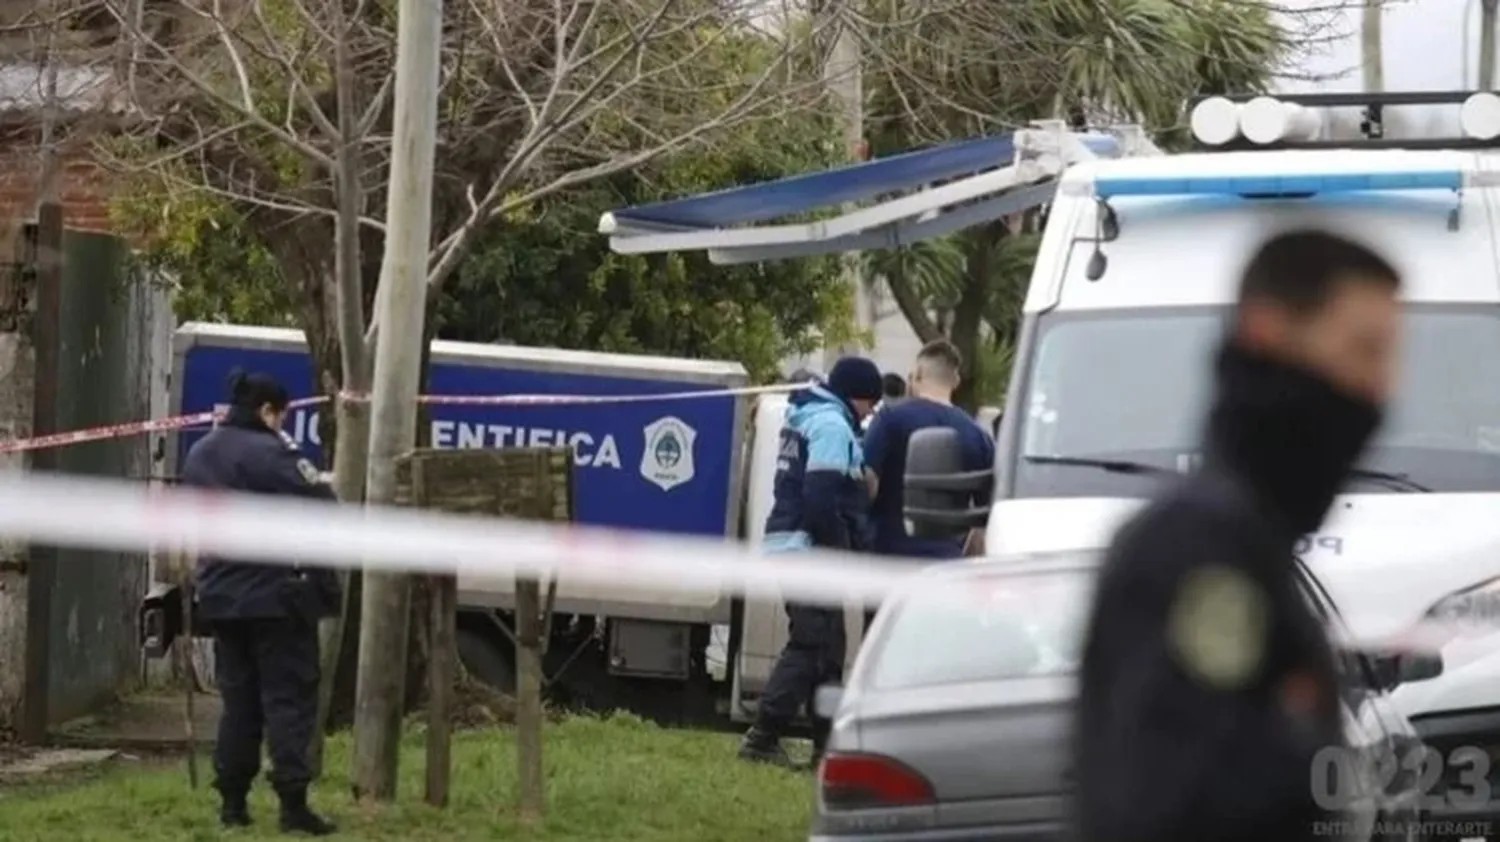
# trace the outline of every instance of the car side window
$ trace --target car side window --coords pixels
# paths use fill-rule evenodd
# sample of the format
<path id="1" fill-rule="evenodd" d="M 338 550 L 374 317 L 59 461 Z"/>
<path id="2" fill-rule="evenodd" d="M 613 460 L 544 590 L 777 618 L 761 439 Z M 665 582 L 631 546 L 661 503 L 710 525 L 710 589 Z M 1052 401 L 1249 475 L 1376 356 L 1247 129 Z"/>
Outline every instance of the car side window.
<path id="1" fill-rule="evenodd" d="M 1357 709 L 1358 702 L 1367 694 L 1377 692 L 1373 669 L 1364 657 L 1342 648 L 1335 648 L 1334 653 L 1340 674 L 1340 680 L 1346 694 L 1346 700 Z M 1298 582 L 1305 596 L 1328 627 L 1343 631 L 1343 620 L 1336 606 L 1321 584 L 1299 558 L 1297 564 Z"/>

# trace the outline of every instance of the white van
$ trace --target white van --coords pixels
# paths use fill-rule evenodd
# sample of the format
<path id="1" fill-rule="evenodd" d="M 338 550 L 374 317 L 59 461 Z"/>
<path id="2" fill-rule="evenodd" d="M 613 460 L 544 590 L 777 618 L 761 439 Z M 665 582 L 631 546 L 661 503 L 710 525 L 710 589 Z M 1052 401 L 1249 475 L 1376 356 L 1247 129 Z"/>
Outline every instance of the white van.
<path id="1" fill-rule="evenodd" d="M 1407 309 L 1403 375 L 1389 418 L 1363 464 L 1371 473 L 1350 483 L 1322 530 L 1302 540 L 1302 555 L 1345 612 L 1355 637 L 1383 639 L 1414 625 L 1441 601 L 1466 589 L 1500 587 L 1500 189 L 1500 162 L 1483 151 L 1334 150 L 1222 152 L 1084 162 L 1066 171 L 1051 209 L 1028 293 L 1014 373 L 998 438 L 993 507 L 987 525 L 987 549 L 993 555 L 1103 546 L 1160 480 L 1113 461 L 1187 470 L 1195 461 L 1211 389 L 1211 365 L 1236 289 L 1237 275 L 1253 248 L 1271 232 L 1303 222 L 1346 234 L 1377 247 L 1402 272 Z M 1396 696 L 1426 742 L 1443 754 L 1426 792 L 1433 815 L 1454 815 L 1442 790 L 1451 775 L 1487 788 L 1488 757 L 1500 758 L 1500 635 L 1450 641 L 1442 647 L 1446 671 L 1438 678 L 1401 687 Z M 1454 760 L 1459 746 L 1476 746 L 1490 753 Z M 1031 457 L 1074 457 L 1071 464 L 1048 463 Z M 1496 815 L 1493 800 L 1480 813 Z"/>

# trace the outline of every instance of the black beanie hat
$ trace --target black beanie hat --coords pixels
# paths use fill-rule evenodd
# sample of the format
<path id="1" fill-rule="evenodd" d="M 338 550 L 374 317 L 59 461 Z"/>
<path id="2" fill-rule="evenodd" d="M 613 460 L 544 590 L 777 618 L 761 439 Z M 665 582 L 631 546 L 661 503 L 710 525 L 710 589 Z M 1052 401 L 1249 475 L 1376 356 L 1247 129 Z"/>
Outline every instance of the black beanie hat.
<path id="1" fill-rule="evenodd" d="M 260 372 L 248 373 L 241 369 L 235 369 L 230 373 L 229 384 L 232 405 L 256 410 L 268 403 L 274 411 L 283 411 L 289 405 L 289 396 L 285 388 L 270 375 Z"/>
<path id="2" fill-rule="evenodd" d="M 884 395 L 882 374 L 878 366 L 871 360 L 856 356 L 840 358 L 830 372 L 827 382 L 832 392 L 847 400 L 862 399 L 872 401 L 880 401 Z"/>

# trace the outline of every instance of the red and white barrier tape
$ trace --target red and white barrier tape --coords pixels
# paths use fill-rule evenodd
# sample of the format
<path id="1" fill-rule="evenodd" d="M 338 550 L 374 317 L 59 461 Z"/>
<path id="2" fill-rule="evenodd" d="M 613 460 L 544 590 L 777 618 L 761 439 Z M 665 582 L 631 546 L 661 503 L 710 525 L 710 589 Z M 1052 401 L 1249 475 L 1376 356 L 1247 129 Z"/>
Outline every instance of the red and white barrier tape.
<path id="1" fill-rule="evenodd" d="M 798 384 L 732 388 L 708 391 L 688 391 L 654 394 L 620 395 L 547 395 L 543 394 L 479 396 L 451 395 L 425 395 L 418 398 L 418 402 L 429 405 L 492 406 L 508 405 L 517 406 L 573 405 L 621 404 L 687 400 L 709 397 L 746 396 L 785 393 L 802 389 L 805 385 Z"/>
<path id="2" fill-rule="evenodd" d="M 591 396 L 587 395 L 422 395 L 418 402 L 429 405 L 462 406 L 541 406 L 617 404 L 683 400 L 727 396 L 747 396 L 790 392 L 804 387 L 800 385 L 777 385 L 646 395 Z M 137 422 L 130 422 L 58 433 L 32 438 L 0 442 L 0 454 L 23 452 L 138 435 L 173 431 L 211 424 L 215 419 L 215 413 L 210 411 Z M 326 403 L 326 396 L 294 400 L 289 407 L 294 409 Z M 351 393 L 343 393 L 341 397 L 348 400 L 363 401 L 369 397 Z"/>
<path id="3" fill-rule="evenodd" d="M 745 544 L 708 538 L 448 514 L 424 510 L 320 504 L 299 499 L 172 488 L 152 488 L 125 482 L 13 471 L 0 473 L 0 538 L 95 550 L 142 552 L 171 547 L 191 552 L 283 564 L 294 562 L 393 573 L 447 573 L 502 582 L 518 575 L 557 577 L 562 588 L 647 590 L 701 596 L 734 594 L 828 604 L 850 601 L 875 606 L 892 593 L 909 591 L 924 562 L 819 550 L 764 556 Z M 1439 647 L 1456 635 L 1500 628 L 1500 618 L 1489 613 L 1468 623 L 1413 619 L 1414 632 L 1403 641 L 1412 648 Z M 1500 553 L 1499 529 L 1450 549 L 1456 555 Z M 1346 645 L 1386 646 L 1393 640 L 1386 634 L 1381 639 L 1340 641 Z M 971 602 L 973 597 L 957 593 L 954 598 Z M 974 584 L 992 590 L 994 582 Z"/>
<path id="4" fill-rule="evenodd" d="M 759 555 L 745 544 L 708 538 L 448 514 L 424 510 L 320 504 L 298 499 L 161 487 L 43 473 L 0 472 L 0 536 L 66 547 L 142 552 L 171 546 L 195 553 L 278 563 L 300 563 L 391 572 L 447 573 L 504 580 L 519 573 L 542 577 L 559 574 L 562 587 L 640 588 L 705 596 L 747 592 L 815 602 L 841 603 L 846 599 L 874 605 L 922 567 L 912 562 L 825 551 L 808 551 L 778 556 Z"/>
<path id="5" fill-rule="evenodd" d="M 130 422 L 58 433 L 32 438 L 0 442 L 0 454 L 22 452 L 151 433 L 167 432 L 214 423 L 216 413 L 211 411 L 136 422 Z M 327 399 L 320 397 L 292 401 L 288 408 L 299 408 L 323 402 Z"/>

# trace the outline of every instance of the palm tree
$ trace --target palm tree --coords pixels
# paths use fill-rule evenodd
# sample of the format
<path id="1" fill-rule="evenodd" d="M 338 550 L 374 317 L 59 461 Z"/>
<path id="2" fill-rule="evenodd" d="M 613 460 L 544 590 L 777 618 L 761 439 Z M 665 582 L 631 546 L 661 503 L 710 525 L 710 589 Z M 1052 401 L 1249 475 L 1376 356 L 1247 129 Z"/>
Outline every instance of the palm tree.
<path id="1" fill-rule="evenodd" d="M 1134 122 L 1143 125 L 1165 143 L 1181 142 L 1182 103 L 1193 94 L 1263 90 L 1289 49 L 1289 39 L 1262 5 L 1232 0 L 937 0 L 921 4 L 882 0 L 872 4 L 865 50 L 870 93 L 866 120 L 873 152 L 884 154 L 937 141 L 1008 129 L 1045 116 L 1063 117 L 1076 125 Z M 981 397 L 993 400 L 1003 394 L 1023 296 L 1036 248 L 1035 227 L 1015 226 L 999 220 L 950 237 L 864 256 L 864 276 L 884 283 L 917 335 L 925 341 L 947 334 L 968 360 L 967 387 L 956 399 L 971 410 Z"/>

